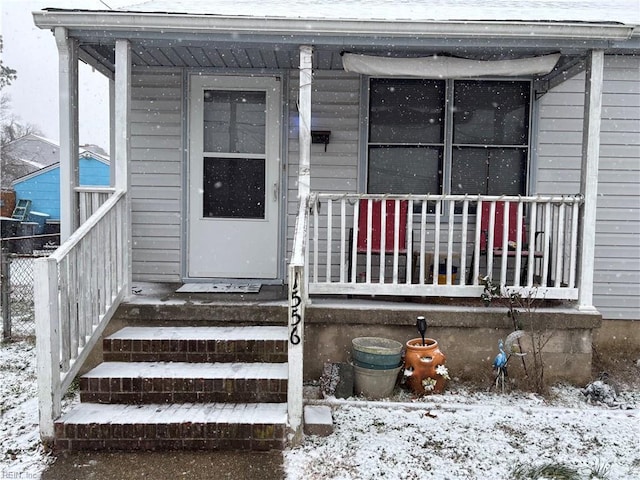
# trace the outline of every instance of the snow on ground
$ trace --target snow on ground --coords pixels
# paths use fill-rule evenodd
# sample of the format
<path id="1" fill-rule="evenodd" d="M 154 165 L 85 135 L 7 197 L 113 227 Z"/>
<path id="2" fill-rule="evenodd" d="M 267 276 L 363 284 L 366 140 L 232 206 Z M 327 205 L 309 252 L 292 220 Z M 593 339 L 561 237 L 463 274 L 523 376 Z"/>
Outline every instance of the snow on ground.
<path id="1" fill-rule="evenodd" d="M 14 343 L 0 344 L 0 479 L 9 478 L 38 478 L 48 463 L 49 459 L 40 443 L 38 428 L 38 409 L 36 375 L 35 344 L 32 340 L 23 340 Z"/>
<path id="2" fill-rule="evenodd" d="M 556 394 L 551 402 L 535 395 L 471 393 L 464 390 L 407 402 L 334 401 L 333 408 L 335 432 L 327 437 L 307 437 L 303 446 L 285 452 L 285 467 L 288 480 L 309 479 L 496 479 L 513 478 L 512 471 L 516 465 L 539 466 L 549 463 L 559 463 L 577 470 L 583 478 L 640 479 L 640 397 L 636 391 L 621 395 L 626 408 L 616 409 L 586 403 L 580 389 L 566 386 L 554 390 Z M 589 476 L 598 471 L 601 476 Z"/>
<path id="3" fill-rule="evenodd" d="M 516 464 L 535 465 L 551 462 L 558 462 L 579 470 L 582 478 L 601 478 L 610 480 L 640 479 L 640 389 L 623 391 L 619 399 L 625 408 L 612 409 L 605 406 L 587 404 L 579 388 L 558 387 L 550 400 L 524 393 L 475 393 L 453 385 L 446 393 L 415 400 L 405 392 L 386 402 L 367 402 L 360 399 L 333 402 L 335 432 L 326 438 L 308 436 L 303 446 L 285 451 L 284 460 L 288 480 L 351 479 L 495 479 L 512 478 L 510 473 Z M 35 347 L 32 340 L 0 345 L 0 478 L 37 478 L 52 460 L 43 450 L 38 438 Z M 602 474 L 598 477 L 589 476 L 594 469 Z"/>

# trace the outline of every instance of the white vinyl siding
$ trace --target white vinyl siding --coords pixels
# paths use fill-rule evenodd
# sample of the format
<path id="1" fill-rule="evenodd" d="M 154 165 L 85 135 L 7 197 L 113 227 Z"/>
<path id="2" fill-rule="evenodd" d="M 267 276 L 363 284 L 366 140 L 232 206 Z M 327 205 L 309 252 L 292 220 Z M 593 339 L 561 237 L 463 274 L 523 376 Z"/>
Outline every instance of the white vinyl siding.
<path id="1" fill-rule="evenodd" d="M 607 56 L 605 62 L 599 173 L 594 285 L 594 303 L 605 319 L 640 319 L 640 58 L 628 56 Z M 538 148 L 537 192 L 542 193 L 579 193 L 582 127 L 584 92 L 584 73 L 560 85 L 542 97 L 540 105 Z"/>
<path id="2" fill-rule="evenodd" d="M 600 154 L 596 235 L 594 302 L 606 318 L 623 319 L 640 319 L 640 58 L 628 56 L 609 57 L 605 64 L 601 143 Z"/>
<path id="3" fill-rule="evenodd" d="M 333 71 L 314 71 L 312 90 L 312 130 L 331 130 L 330 142 L 325 153 L 325 144 L 311 144 L 311 192 L 357 192 L 358 174 L 360 75 Z M 288 170 L 287 239 L 287 258 L 289 258 L 298 205 L 297 183 L 299 151 L 297 98 L 299 85 L 298 75 L 296 71 L 290 76 L 289 87 Z"/>
<path id="4" fill-rule="evenodd" d="M 131 145 L 131 188 L 132 208 L 133 280 L 142 281 L 177 282 L 181 280 L 181 254 L 180 250 L 182 223 L 182 133 L 183 123 L 182 100 L 183 90 L 181 70 L 133 71 L 132 80 Z"/>

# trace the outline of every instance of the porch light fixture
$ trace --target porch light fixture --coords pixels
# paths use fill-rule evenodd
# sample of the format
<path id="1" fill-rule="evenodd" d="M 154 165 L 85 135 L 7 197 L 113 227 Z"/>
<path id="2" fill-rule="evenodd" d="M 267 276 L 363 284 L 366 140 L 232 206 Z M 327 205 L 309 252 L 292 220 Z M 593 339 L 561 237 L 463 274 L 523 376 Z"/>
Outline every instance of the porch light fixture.
<path id="1" fill-rule="evenodd" d="M 327 151 L 327 145 L 329 144 L 330 140 L 331 131 L 327 130 L 311 130 L 312 143 L 317 144 L 324 144 L 325 152 Z"/>

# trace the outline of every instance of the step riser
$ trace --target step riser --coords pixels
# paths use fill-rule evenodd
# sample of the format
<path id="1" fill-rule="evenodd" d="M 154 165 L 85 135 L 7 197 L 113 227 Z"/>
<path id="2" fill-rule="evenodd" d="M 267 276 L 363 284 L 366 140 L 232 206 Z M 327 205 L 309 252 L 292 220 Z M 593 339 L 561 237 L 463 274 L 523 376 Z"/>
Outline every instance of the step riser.
<path id="1" fill-rule="evenodd" d="M 279 403 L 286 402 L 288 383 L 286 379 L 212 379 L 138 378 L 80 378 L 80 397 L 82 402 L 139 404 L 137 403 L 173 403 L 236 402 L 240 403 L 251 402 Z"/>
<path id="2" fill-rule="evenodd" d="M 103 344 L 103 355 L 105 361 L 156 361 L 200 363 L 207 362 L 259 362 L 282 363 L 287 361 L 287 341 L 273 340 L 237 340 L 233 341 L 211 340 L 142 340 L 120 339 L 104 339 Z"/>
<path id="3" fill-rule="evenodd" d="M 56 434 L 55 447 L 59 450 L 71 450 L 76 451 L 89 450 L 134 451 L 159 450 L 251 450 L 264 451 L 276 449 L 281 450 L 285 448 L 285 426 L 277 424 L 234 424 L 214 423 L 136 424 L 82 424 L 56 423 L 55 428 Z"/>

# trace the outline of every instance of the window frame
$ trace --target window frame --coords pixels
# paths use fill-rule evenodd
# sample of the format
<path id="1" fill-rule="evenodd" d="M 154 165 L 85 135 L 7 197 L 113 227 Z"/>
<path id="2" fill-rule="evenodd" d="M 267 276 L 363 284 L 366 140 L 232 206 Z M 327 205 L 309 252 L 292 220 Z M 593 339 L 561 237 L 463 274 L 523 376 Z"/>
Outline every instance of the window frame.
<path id="1" fill-rule="evenodd" d="M 532 189 L 533 173 L 532 163 L 534 158 L 534 129 L 537 125 L 534 114 L 537 110 L 537 100 L 534 88 L 534 80 L 530 78 L 516 77 L 488 77 L 486 78 L 435 79 L 445 81 L 444 131 L 443 140 L 441 186 L 442 190 L 439 194 L 446 195 L 451 194 L 453 151 L 458 145 L 453 143 L 454 128 L 453 113 L 448 106 L 454 104 L 454 87 L 456 81 L 505 82 L 519 82 L 528 83 L 529 98 L 527 115 L 528 119 L 527 127 L 527 138 L 526 145 L 517 147 L 509 146 L 507 147 L 525 149 L 525 168 L 523 182 L 523 195 L 528 195 Z M 369 141 L 370 125 L 370 96 L 372 80 L 397 77 L 371 76 L 364 75 L 361 80 L 361 120 L 360 139 L 362 147 L 360 177 L 358 183 L 360 192 L 368 193 L 369 175 L 369 157 L 370 145 L 379 145 L 379 143 Z M 490 147 L 502 148 L 507 145 L 486 145 Z M 442 214 L 446 213 L 446 209 L 442 209 Z"/>

